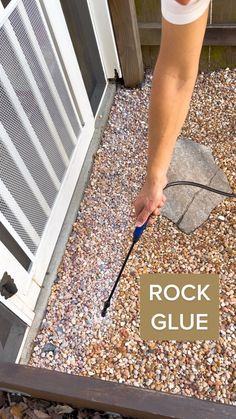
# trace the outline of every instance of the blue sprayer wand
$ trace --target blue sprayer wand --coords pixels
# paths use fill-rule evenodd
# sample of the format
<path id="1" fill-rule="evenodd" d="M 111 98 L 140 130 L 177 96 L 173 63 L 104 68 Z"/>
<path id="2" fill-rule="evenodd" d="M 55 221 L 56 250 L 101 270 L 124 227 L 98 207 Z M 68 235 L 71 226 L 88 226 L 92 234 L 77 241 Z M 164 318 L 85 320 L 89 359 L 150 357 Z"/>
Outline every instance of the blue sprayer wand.
<path id="1" fill-rule="evenodd" d="M 110 307 L 110 301 L 120 278 L 126 263 L 132 250 L 134 245 L 140 238 L 147 225 L 148 221 L 148 218 L 145 223 L 140 227 L 136 227 L 133 234 L 133 241 L 125 260 L 119 274 L 117 279 L 114 285 L 110 295 L 108 299 L 104 304 L 104 307 L 101 313 L 102 317 L 105 317 L 107 309 Z M 236 198 L 236 194 L 232 192 L 228 192 L 219 190 L 211 187 L 210 186 L 195 182 L 191 181 L 182 180 L 178 181 L 174 181 L 167 184 L 163 190 L 173 186 L 182 185 L 188 185 L 204 189 L 214 193 L 222 195 L 231 198 Z"/>
<path id="2" fill-rule="evenodd" d="M 129 257 L 134 245 L 140 238 L 147 225 L 148 221 L 147 219 L 146 222 L 141 226 L 140 227 L 136 227 L 133 233 L 133 240 L 130 248 L 123 264 L 116 281 L 113 287 L 109 297 L 105 302 L 104 305 L 104 307 L 101 313 L 102 317 L 105 317 L 107 309 L 110 307 L 110 301 L 114 292 L 119 281 L 127 261 Z"/>

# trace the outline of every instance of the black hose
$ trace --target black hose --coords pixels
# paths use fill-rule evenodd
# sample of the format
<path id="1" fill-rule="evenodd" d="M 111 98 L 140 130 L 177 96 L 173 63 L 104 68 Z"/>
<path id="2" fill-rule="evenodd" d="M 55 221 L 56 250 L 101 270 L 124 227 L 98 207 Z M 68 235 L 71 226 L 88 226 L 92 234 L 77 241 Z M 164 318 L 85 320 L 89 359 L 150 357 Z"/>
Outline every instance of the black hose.
<path id="1" fill-rule="evenodd" d="M 208 190 L 208 191 L 225 196 L 232 198 L 236 198 L 236 194 L 223 191 L 216 189 L 206 185 L 201 184 L 196 182 L 188 181 L 180 180 L 182 181 L 174 181 L 169 183 L 165 186 L 163 190 L 167 189 L 168 187 L 180 185 L 188 185 L 197 187 Z"/>

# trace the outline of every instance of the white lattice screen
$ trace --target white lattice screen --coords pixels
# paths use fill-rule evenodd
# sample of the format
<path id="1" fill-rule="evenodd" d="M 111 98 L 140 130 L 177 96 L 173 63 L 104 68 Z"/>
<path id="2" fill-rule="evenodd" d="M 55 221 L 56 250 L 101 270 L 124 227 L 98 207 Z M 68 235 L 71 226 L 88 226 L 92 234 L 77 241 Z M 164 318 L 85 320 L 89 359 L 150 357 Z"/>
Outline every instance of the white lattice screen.
<path id="1" fill-rule="evenodd" d="M 10 230 L 31 260 L 34 258 L 57 195 L 68 167 L 81 130 L 81 123 L 69 90 L 57 55 L 44 20 L 39 2 L 35 0 L 22 0 L 15 2 L 15 6 L 2 24 L 0 30 L 0 205 L 1 221 Z"/>

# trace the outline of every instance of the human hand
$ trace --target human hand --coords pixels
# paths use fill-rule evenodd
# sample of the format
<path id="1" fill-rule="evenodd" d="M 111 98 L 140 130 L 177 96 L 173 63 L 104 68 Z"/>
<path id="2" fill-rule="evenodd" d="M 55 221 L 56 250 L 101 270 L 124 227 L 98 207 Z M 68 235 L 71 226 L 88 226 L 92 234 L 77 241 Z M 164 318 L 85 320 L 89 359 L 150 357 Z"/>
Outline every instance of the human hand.
<path id="1" fill-rule="evenodd" d="M 140 227 L 140 226 L 144 224 L 148 218 L 152 215 L 156 216 L 160 215 L 160 209 L 165 205 L 166 199 L 165 195 L 163 193 L 163 188 L 167 185 L 167 180 L 166 175 L 160 179 L 156 179 L 154 178 L 150 179 L 146 179 L 146 180 L 134 203 L 136 220 L 136 226 Z M 149 225 L 154 223 L 156 221 L 151 219 L 147 220 Z"/>

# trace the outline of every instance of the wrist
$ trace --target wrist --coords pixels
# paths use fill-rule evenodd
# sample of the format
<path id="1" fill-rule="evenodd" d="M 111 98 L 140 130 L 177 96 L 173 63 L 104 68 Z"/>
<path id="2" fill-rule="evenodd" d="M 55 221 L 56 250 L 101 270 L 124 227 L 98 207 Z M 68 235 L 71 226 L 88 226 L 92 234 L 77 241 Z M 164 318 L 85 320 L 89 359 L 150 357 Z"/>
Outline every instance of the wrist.
<path id="1" fill-rule="evenodd" d="M 166 171 L 152 170 L 147 170 L 146 179 L 146 181 L 150 184 L 158 184 L 164 187 L 167 183 L 167 176 Z"/>

